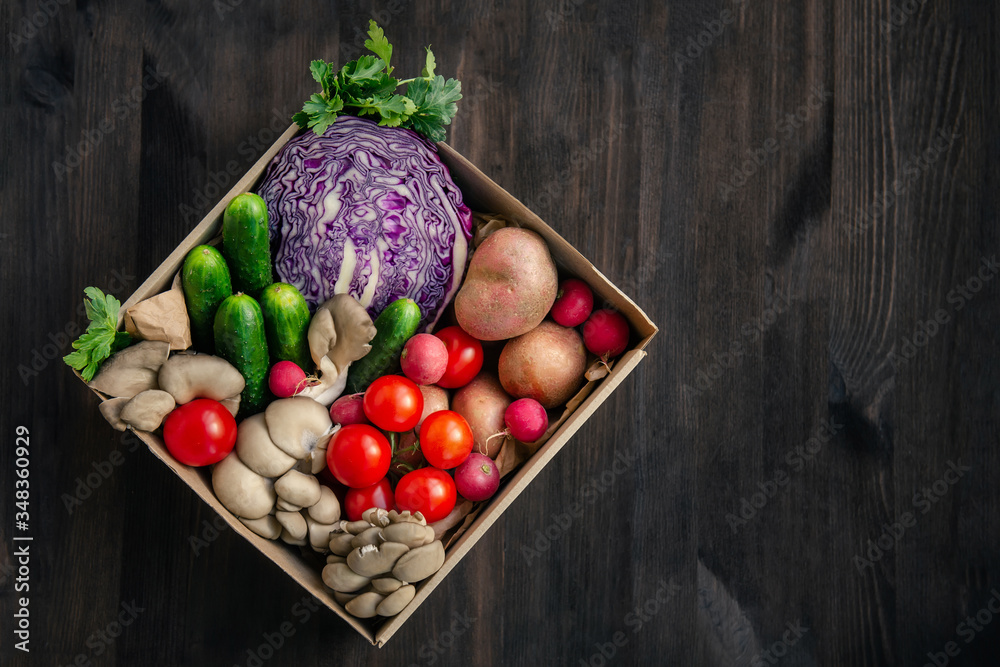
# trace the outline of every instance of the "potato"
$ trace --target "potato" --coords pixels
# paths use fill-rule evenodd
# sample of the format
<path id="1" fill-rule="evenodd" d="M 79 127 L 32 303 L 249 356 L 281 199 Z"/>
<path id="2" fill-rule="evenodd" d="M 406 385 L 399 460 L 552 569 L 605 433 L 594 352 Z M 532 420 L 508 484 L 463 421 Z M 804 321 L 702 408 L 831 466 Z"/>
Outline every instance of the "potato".
<path id="1" fill-rule="evenodd" d="M 420 419 L 415 428 L 418 433 L 426 417 L 435 412 L 449 409 L 449 397 L 447 391 L 435 385 L 418 385 L 424 400 L 424 407 Z"/>
<path id="2" fill-rule="evenodd" d="M 567 402 L 579 389 L 583 383 L 587 357 L 581 337 L 574 329 L 563 327 L 551 321 L 544 321 L 538 327 L 508 342 L 501 353 L 499 361 L 499 377 L 504 390 L 516 398 L 532 398 L 538 401 L 547 409 L 555 408 Z"/>
<path id="3" fill-rule="evenodd" d="M 474 451 L 495 459 L 504 443 L 505 437 L 488 438 L 505 430 L 504 414 L 512 399 L 504 390 L 497 376 L 489 371 L 482 371 L 468 384 L 456 391 L 452 400 L 452 409 L 466 419 L 472 430 L 474 437 Z"/>
<path id="4" fill-rule="evenodd" d="M 456 319 L 463 330 L 479 340 L 490 341 L 512 338 L 528 332 L 540 324 L 554 303 L 558 288 L 557 270 L 544 239 L 532 230 L 514 228 L 501 228 L 486 238 L 473 255 L 463 284 L 454 301 Z"/>

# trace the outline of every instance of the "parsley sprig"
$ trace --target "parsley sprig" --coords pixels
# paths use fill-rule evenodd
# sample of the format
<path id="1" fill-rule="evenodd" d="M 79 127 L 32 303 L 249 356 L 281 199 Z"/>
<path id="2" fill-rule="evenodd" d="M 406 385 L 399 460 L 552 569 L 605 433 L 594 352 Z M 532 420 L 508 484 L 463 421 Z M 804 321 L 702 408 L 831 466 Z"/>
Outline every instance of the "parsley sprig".
<path id="1" fill-rule="evenodd" d="M 337 70 L 335 64 L 319 60 L 313 61 L 310 66 L 313 77 L 322 87 L 321 93 L 313 94 L 293 119 L 301 128 L 310 128 L 319 136 L 341 115 L 376 116 L 381 126 L 410 128 L 434 141 L 443 141 L 446 135 L 445 126 L 450 124 L 457 111 L 457 101 L 461 99 L 461 82 L 435 74 L 436 61 L 430 47 L 426 47 L 426 61 L 420 77 L 398 80 L 392 76 L 394 68 L 390 64 L 393 48 L 376 22 L 372 19 L 368 32 L 369 38 L 363 45 L 375 55 L 364 55 Z M 402 85 L 407 85 L 405 96 L 394 92 Z"/>
<path id="2" fill-rule="evenodd" d="M 87 316 L 91 321 L 86 330 L 72 345 L 75 351 L 63 357 L 65 363 L 80 372 L 85 381 L 90 382 L 102 363 L 114 353 L 128 346 L 133 341 L 127 332 L 117 332 L 117 320 L 121 304 L 119 300 L 110 295 L 106 295 L 97 287 L 88 287 L 84 290 L 86 297 L 84 301 Z"/>

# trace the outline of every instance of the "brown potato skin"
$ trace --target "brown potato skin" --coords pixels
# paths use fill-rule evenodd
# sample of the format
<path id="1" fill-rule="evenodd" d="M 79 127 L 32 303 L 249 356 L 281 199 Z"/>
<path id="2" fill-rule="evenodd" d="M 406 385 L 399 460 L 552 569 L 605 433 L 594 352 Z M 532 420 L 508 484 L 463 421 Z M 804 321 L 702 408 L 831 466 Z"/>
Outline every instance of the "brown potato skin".
<path id="1" fill-rule="evenodd" d="M 496 437 L 488 442 L 489 437 L 505 429 L 504 414 L 512 399 L 504 390 L 497 376 L 489 371 L 481 371 L 471 382 L 456 391 L 452 400 L 452 409 L 464 417 L 471 427 L 474 437 L 474 451 L 495 459 L 504 443 L 505 437 Z"/>
<path id="2" fill-rule="evenodd" d="M 548 410 L 565 404 L 583 385 L 587 358 L 582 339 L 576 330 L 564 327 L 547 320 L 531 331 L 509 341 L 501 352 L 498 370 L 501 383 L 506 392 L 517 398 L 535 398 Z"/>
<path id="3" fill-rule="evenodd" d="M 473 254 L 464 282 L 454 301 L 456 319 L 461 327 L 472 336 L 483 341 L 503 340 L 526 333 L 539 325 L 552 307 L 558 290 L 558 274 L 544 239 L 534 231 L 509 227 L 500 229 L 490 235 Z"/>

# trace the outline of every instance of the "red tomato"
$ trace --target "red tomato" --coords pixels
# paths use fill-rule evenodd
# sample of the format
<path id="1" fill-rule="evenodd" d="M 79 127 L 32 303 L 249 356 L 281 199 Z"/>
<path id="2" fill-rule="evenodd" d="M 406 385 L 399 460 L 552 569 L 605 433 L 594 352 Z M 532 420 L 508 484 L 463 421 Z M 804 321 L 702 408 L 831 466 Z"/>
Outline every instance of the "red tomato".
<path id="1" fill-rule="evenodd" d="M 420 449 L 428 463 L 435 467 L 447 470 L 460 465 L 471 453 L 475 441 L 471 428 L 465 418 L 456 412 L 449 410 L 443 410 L 433 413 L 425 418 L 419 434 Z"/>
<path id="2" fill-rule="evenodd" d="M 399 480 L 394 494 L 397 511 L 421 512 L 428 524 L 438 521 L 446 517 L 454 508 L 457 497 L 455 482 L 446 472 L 435 468 L 423 468 L 407 474 Z"/>
<path id="3" fill-rule="evenodd" d="M 349 489 L 346 494 L 344 506 L 348 520 L 353 521 L 361 520 L 363 512 L 373 507 L 377 507 L 387 510 L 394 509 L 394 496 L 390 482 L 388 478 L 384 478 L 369 487 Z"/>
<path id="4" fill-rule="evenodd" d="M 231 452 L 235 444 L 237 436 L 237 424 L 231 413 L 220 402 L 210 399 L 203 398 L 193 400 L 174 409 L 167 417 L 163 426 L 163 434 L 165 445 L 175 459 L 186 465 L 193 466 L 204 466 L 219 462 Z"/>
<path id="5" fill-rule="evenodd" d="M 396 375 L 389 375 L 378 378 L 369 386 L 364 395 L 363 408 L 366 416 L 376 426 L 386 431 L 401 432 L 413 429 L 419 420 L 423 410 L 423 395 L 417 385 L 407 378 Z"/>
<path id="6" fill-rule="evenodd" d="M 481 370 L 483 363 L 483 351 L 481 343 L 463 330 L 460 326 L 455 325 L 444 328 L 434 334 L 444 342 L 448 351 L 448 362 L 446 371 L 437 383 L 440 387 L 449 389 L 461 387 L 469 383 Z"/>
<path id="7" fill-rule="evenodd" d="M 387 474 L 391 459 L 391 447 L 385 436 L 372 426 L 365 424 L 354 424 L 342 427 L 332 438 L 327 448 L 327 464 L 334 477 L 343 484 L 352 488 L 361 488 L 373 485 Z"/>

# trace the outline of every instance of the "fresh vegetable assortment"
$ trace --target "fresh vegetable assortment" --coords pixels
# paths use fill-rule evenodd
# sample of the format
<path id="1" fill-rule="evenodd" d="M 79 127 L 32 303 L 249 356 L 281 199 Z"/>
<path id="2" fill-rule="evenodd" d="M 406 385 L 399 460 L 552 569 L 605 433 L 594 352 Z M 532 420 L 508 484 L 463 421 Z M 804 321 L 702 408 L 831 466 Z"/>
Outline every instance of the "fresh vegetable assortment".
<path id="1" fill-rule="evenodd" d="M 543 237 L 513 224 L 493 229 L 469 256 L 473 217 L 432 144 L 413 130 L 438 140 L 453 115 L 459 84 L 436 75 L 430 49 L 423 77 L 407 81 L 392 79 L 391 47 L 373 21 L 367 45 L 374 53 L 337 70 L 319 60 L 311 68 L 323 88 L 295 119 L 312 130 L 290 140 L 271 165 L 257 191 L 232 198 L 224 212 L 220 247 L 199 244 L 188 253 L 179 275 L 194 348 L 172 355 L 169 342 L 146 340 L 136 343 L 116 330 L 119 301 L 88 287 L 87 311 L 93 322 L 66 361 L 109 398 L 100 409 L 116 428 L 160 429 L 168 451 L 185 466 L 212 466 L 212 488 L 223 505 L 256 534 L 329 554 L 322 578 L 349 612 L 363 618 L 397 614 L 415 596 L 414 584 L 436 572 L 444 562 L 443 535 L 452 534 L 477 504 L 492 497 L 524 451 L 532 453 L 555 426 L 550 411 L 563 409 L 589 378 L 588 363 L 608 366 L 629 346 L 629 325 L 620 312 L 595 306 L 592 289 L 577 277 L 561 277 Z M 378 116 L 377 124 L 345 113 Z M 406 96 L 392 91 L 408 83 Z"/>

